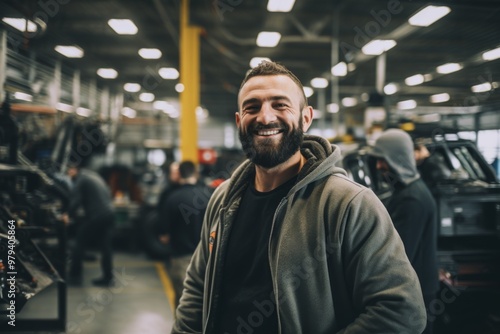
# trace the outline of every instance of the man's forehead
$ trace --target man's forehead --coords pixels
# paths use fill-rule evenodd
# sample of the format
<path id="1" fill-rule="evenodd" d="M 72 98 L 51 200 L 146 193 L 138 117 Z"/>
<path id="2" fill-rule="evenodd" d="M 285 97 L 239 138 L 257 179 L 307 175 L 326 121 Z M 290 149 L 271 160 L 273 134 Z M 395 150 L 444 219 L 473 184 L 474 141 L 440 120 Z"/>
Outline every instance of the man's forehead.
<path id="1" fill-rule="evenodd" d="M 287 95 L 292 99 L 295 95 L 299 95 L 297 97 L 300 101 L 301 95 L 301 91 L 297 84 L 289 77 L 285 75 L 269 75 L 267 76 L 258 76 L 250 78 L 242 87 L 239 93 L 238 97 L 239 103 L 242 103 L 242 97 L 247 95 L 252 92 L 261 90 L 264 91 L 264 90 L 275 91 L 279 95 Z M 283 92 L 287 92 L 289 94 L 283 94 Z M 290 91 L 291 87 L 294 91 Z"/>

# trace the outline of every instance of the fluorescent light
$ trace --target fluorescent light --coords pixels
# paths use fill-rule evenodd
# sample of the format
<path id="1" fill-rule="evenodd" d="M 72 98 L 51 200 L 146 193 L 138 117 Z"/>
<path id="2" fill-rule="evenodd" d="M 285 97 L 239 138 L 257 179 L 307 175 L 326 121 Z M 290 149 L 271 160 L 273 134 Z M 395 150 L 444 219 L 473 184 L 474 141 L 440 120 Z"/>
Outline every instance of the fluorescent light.
<path id="1" fill-rule="evenodd" d="M 267 10 L 270 12 L 290 12 L 294 6 L 295 0 L 269 0 L 267 6 Z"/>
<path id="2" fill-rule="evenodd" d="M 313 78 L 311 81 L 311 86 L 315 88 L 326 88 L 328 85 L 328 81 L 327 79 L 318 77 L 319 78 Z"/>
<path id="3" fill-rule="evenodd" d="M 362 47 L 362 52 L 367 55 L 379 55 L 389 50 L 394 47 L 397 43 L 393 40 L 373 40 Z"/>
<path id="4" fill-rule="evenodd" d="M 401 101 L 397 103 L 397 105 L 398 109 L 405 110 L 412 109 L 416 108 L 417 104 L 415 100 L 404 100 L 406 101 Z"/>
<path id="5" fill-rule="evenodd" d="M 7 17 L 2 19 L 2 21 L 16 29 L 22 32 L 26 32 L 26 20 L 21 18 L 9 18 Z M 27 32 L 35 32 L 37 31 L 37 27 L 35 23 L 29 20 L 27 22 Z"/>
<path id="6" fill-rule="evenodd" d="M 347 73 L 348 68 L 346 63 L 344 62 L 339 62 L 339 63 L 332 67 L 331 70 L 332 75 L 339 77 L 342 77 L 346 75 Z"/>
<path id="7" fill-rule="evenodd" d="M 13 96 L 14 98 L 14 99 L 26 101 L 31 102 L 33 98 L 33 96 L 29 94 L 21 92 L 15 92 Z"/>
<path id="8" fill-rule="evenodd" d="M 135 118 L 137 113 L 136 114 L 136 110 L 133 109 L 128 107 L 124 107 L 121 112 L 122 114 L 123 115 L 129 118 Z"/>
<path id="9" fill-rule="evenodd" d="M 175 88 L 176 92 L 181 93 L 183 92 L 185 87 L 184 86 L 182 83 L 179 83 L 175 85 Z"/>
<path id="10" fill-rule="evenodd" d="M 160 76 L 164 79 L 169 79 L 174 80 L 178 78 L 179 78 L 179 73 L 177 69 L 173 68 L 160 68 L 158 72 Z"/>
<path id="11" fill-rule="evenodd" d="M 446 102 L 450 100 L 450 95 L 447 93 L 443 93 L 439 94 L 431 95 L 430 98 L 429 98 L 432 103 L 439 103 Z"/>
<path id="12" fill-rule="evenodd" d="M 69 46 L 57 45 L 54 50 L 65 56 L 69 58 L 81 58 L 84 56 L 84 52 L 80 47 L 76 46 Z"/>
<path id="13" fill-rule="evenodd" d="M 62 103 L 57 103 L 56 108 L 58 110 L 66 112 L 72 112 L 73 110 L 73 106 L 68 104 Z"/>
<path id="14" fill-rule="evenodd" d="M 154 101 L 155 97 L 154 94 L 150 93 L 141 93 L 139 96 L 140 101 L 145 102 L 150 102 Z"/>
<path id="15" fill-rule="evenodd" d="M 448 63 L 437 67 L 436 70 L 437 72 L 442 74 L 446 74 L 450 73 L 455 72 L 463 68 L 463 67 L 461 64 L 457 63 Z"/>
<path id="16" fill-rule="evenodd" d="M 124 85 L 124 89 L 125 91 L 133 93 L 138 92 L 141 90 L 141 85 L 137 83 L 127 83 L 125 84 Z"/>
<path id="17" fill-rule="evenodd" d="M 270 58 L 264 57 L 253 57 L 250 61 L 250 67 L 253 68 L 257 67 L 261 62 L 266 61 L 271 61 Z"/>
<path id="18" fill-rule="evenodd" d="M 118 76 L 118 72 L 115 70 L 111 68 L 101 68 L 97 70 L 97 74 L 103 78 L 108 79 L 113 79 L 117 77 Z"/>
<path id="19" fill-rule="evenodd" d="M 307 96 L 305 97 L 309 97 L 313 95 L 314 91 L 311 87 L 305 86 L 303 88 L 304 94 Z"/>
<path id="20" fill-rule="evenodd" d="M 491 91 L 493 87 L 491 83 L 487 82 L 485 83 L 479 84 L 471 87 L 472 92 L 477 93 L 486 92 Z"/>
<path id="21" fill-rule="evenodd" d="M 421 74 L 417 74 L 406 78 L 405 81 L 406 85 L 410 86 L 414 86 L 423 83 L 425 80 L 424 76 Z"/>
<path id="22" fill-rule="evenodd" d="M 383 89 L 385 94 L 387 95 L 391 95 L 396 93 L 398 91 L 398 87 L 397 85 L 393 83 L 388 83 L 390 84 L 385 85 Z"/>
<path id="23" fill-rule="evenodd" d="M 493 60 L 500 58 L 500 47 L 489 51 L 484 52 L 482 55 L 482 57 L 483 59 L 488 61 Z"/>
<path id="24" fill-rule="evenodd" d="M 256 42 L 259 47 L 274 47 L 278 44 L 281 37 L 281 34 L 277 32 L 265 32 L 265 31 L 259 33 Z"/>
<path id="25" fill-rule="evenodd" d="M 141 57 L 145 59 L 158 59 L 162 56 L 162 52 L 158 49 L 154 48 L 141 48 L 138 52 Z"/>
<path id="26" fill-rule="evenodd" d="M 138 29 L 136 25 L 131 20 L 127 19 L 111 19 L 108 21 L 108 25 L 118 34 L 123 35 L 135 35 L 138 31 Z"/>
<path id="27" fill-rule="evenodd" d="M 80 107 L 76 109 L 76 113 L 81 116 L 86 117 L 91 116 L 89 115 L 93 112 L 91 110 L 86 108 Z"/>
<path id="28" fill-rule="evenodd" d="M 410 17 L 408 21 L 411 25 L 416 26 L 426 27 L 430 25 L 443 17 L 448 14 L 452 10 L 446 6 L 428 6 L 415 14 L 411 17 Z"/>
<path id="29" fill-rule="evenodd" d="M 331 103 L 326 106 L 327 111 L 331 113 L 337 113 L 339 110 L 339 105 L 336 103 Z"/>
<path id="30" fill-rule="evenodd" d="M 343 106 L 347 107 L 351 107 L 356 106 L 358 102 L 356 98 L 352 97 L 346 97 L 341 100 Z"/>
<path id="31" fill-rule="evenodd" d="M 171 104 L 166 101 L 165 101 L 158 100 L 153 102 L 153 107 L 154 109 L 163 110 L 168 109 Z"/>

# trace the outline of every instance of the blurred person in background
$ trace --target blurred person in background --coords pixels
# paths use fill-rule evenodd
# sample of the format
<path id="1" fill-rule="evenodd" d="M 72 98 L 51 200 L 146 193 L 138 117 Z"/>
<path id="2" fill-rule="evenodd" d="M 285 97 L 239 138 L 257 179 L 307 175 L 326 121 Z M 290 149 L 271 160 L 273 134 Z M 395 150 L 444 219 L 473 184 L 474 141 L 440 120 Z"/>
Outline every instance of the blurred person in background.
<path id="1" fill-rule="evenodd" d="M 437 206 L 431 193 L 417 170 L 417 164 L 413 141 L 409 134 L 399 129 L 390 129 L 383 132 L 377 140 L 369 154 L 377 159 L 376 166 L 386 181 L 392 185 L 393 192 L 390 199 L 385 203 L 392 220 L 405 246 L 406 253 L 419 278 L 427 311 L 432 300 L 436 298 L 436 294 L 439 288 L 439 279 L 437 263 Z M 422 150 L 420 158 L 425 159 L 430 155 L 427 150 Z M 432 323 L 428 322 L 425 333 L 432 333 Z"/>
<path id="2" fill-rule="evenodd" d="M 110 190 L 101 176 L 95 172 L 90 170 L 81 168 L 78 164 L 70 164 L 67 170 L 67 174 L 71 179 L 73 184 L 71 188 L 69 209 L 65 219 L 68 223 L 69 219 L 77 222 L 77 227 L 76 238 L 71 260 L 68 280 L 70 284 L 77 285 L 81 285 L 83 276 L 83 259 L 86 249 L 90 243 L 97 242 L 100 251 L 102 276 L 93 280 L 92 283 L 97 286 L 109 286 L 113 284 L 112 243 L 112 236 L 114 221 L 114 213 L 111 194 Z M 84 216 L 82 218 L 78 217 L 77 213 L 80 208 L 83 209 Z"/>
<path id="3" fill-rule="evenodd" d="M 179 177 L 177 186 L 166 195 L 161 204 L 160 211 L 160 221 L 164 226 L 165 235 L 162 240 L 171 246 L 171 255 L 167 265 L 167 269 L 172 280 L 176 296 L 176 307 L 182 293 L 183 283 L 191 257 L 199 242 L 203 219 L 211 192 L 208 188 L 199 182 L 199 176 L 197 168 L 193 162 L 189 161 L 183 161 L 178 166 Z"/>

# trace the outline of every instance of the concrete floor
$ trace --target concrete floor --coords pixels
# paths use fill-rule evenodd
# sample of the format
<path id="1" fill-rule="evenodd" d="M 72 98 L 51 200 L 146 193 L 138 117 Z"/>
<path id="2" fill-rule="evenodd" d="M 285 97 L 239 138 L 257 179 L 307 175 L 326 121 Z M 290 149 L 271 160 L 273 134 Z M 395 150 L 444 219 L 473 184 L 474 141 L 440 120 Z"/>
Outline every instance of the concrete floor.
<path id="1" fill-rule="evenodd" d="M 170 332 L 173 322 L 173 314 L 171 304 L 173 300 L 173 289 L 163 264 L 149 259 L 143 254 L 119 253 L 114 253 L 114 267 L 115 283 L 113 287 L 105 288 L 91 286 L 91 280 L 100 276 L 99 261 L 84 262 L 84 281 L 81 287 L 69 286 L 67 290 L 67 319 L 66 334 L 164 334 Z M 16 317 L 19 322 L 25 319 L 49 319 L 57 318 L 57 286 L 52 286 L 30 300 Z M 52 331 L 43 331 L 47 333 L 57 333 Z"/>

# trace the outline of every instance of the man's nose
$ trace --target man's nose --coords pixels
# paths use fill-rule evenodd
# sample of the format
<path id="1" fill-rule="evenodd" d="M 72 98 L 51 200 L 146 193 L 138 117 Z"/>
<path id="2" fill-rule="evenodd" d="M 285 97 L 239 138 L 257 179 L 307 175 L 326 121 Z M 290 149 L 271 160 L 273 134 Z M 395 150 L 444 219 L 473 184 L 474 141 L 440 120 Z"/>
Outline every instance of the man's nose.
<path id="1" fill-rule="evenodd" d="M 256 121 L 262 124 L 269 124 L 274 122 L 277 120 L 276 113 L 276 112 L 272 107 L 270 103 L 264 103 L 261 107 Z"/>

